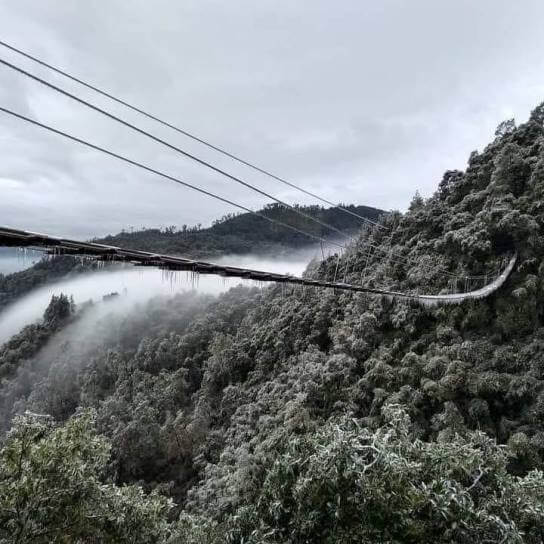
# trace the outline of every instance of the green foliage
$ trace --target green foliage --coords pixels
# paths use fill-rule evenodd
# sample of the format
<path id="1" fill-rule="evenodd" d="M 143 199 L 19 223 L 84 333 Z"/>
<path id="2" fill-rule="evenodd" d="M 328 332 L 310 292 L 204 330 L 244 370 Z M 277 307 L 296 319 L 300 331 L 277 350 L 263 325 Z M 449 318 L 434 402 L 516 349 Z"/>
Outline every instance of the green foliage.
<path id="1" fill-rule="evenodd" d="M 148 496 L 139 488 L 131 486 L 119 487 L 102 481 L 111 450 L 108 442 L 95 434 L 93 415 L 88 412 L 74 417 L 62 427 L 56 427 L 48 417 L 30 414 L 17 418 L 0 452 L 0 542 L 34 543 L 98 541 L 103 542 L 162 542 L 167 536 L 169 527 L 164 517 L 170 507 L 169 502 L 154 493 Z"/>

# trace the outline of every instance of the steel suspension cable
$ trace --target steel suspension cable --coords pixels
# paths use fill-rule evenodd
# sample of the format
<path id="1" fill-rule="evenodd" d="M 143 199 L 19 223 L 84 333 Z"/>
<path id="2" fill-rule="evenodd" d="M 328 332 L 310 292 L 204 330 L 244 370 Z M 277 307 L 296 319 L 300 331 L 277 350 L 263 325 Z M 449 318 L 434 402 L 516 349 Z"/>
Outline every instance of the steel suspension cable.
<path id="1" fill-rule="evenodd" d="M 350 239 L 344 232 L 337 228 L 321 221 L 280 200 L 266 192 L 219 168 L 150 133 L 99 107 L 29 72 L 18 66 L 0 58 L 1 64 L 89 108 L 169 148 L 222 175 L 227 178 L 251 189 L 283 206 L 301 216 L 339 234 L 346 239 Z M 162 174 L 157 171 L 130 159 L 120 156 L 68 134 L 15 113 L 4 108 L 0 109 L 6 113 L 10 113 L 28 121 L 78 142 L 144 168 L 154 173 Z M 219 197 L 222 201 L 235 206 L 242 210 L 250 212 L 287 227 L 292 230 L 310 237 L 315 240 L 327 242 L 340 248 L 345 249 L 343 245 L 327 241 L 323 237 L 311 234 L 286 224 L 270 218 L 253 210 Z M 410 260 L 404 256 L 388 251 L 380 246 L 370 244 L 373 248 L 381 252 L 389 254 L 389 261 L 400 264 L 410 264 Z M 177 180 L 181 184 L 195 189 L 209 196 L 213 194 Z M 445 271 L 440 276 L 465 278 L 469 276 L 461 276 Z M 178 179 L 167 175 L 170 180 Z M 392 259 L 393 254 L 397 259 Z"/>
<path id="2" fill-rule="evenodd" d="M 68 133 L 43 123 L 5 107 L 0 106 L 0 111 L 18 119 L 75 142 L 79 144 L 117 159 L 124 162 L 193 190 L 227 204 L 264 219 L 271 223 L 278 225 L 322 243 L 333 245 L 341 250 L 345 250 L 345 246 L 332 240 L 327 240 L 322 237 L 309 233 L 298 228 L 278 220 L 228 199 L 194 185 L 144 164 Z M 397 264 L 406 265 L 408 261 L 391 260 Z M 456 276 L 451 273 L 444 273 L 445 277 Z M 379 250 L 379 246 L 371 244 L 372 247 Z"/>
<path id="3" fill-rule="evenodd" d="M 52 65 L 0 39 L 0 45 L 16 53 L 97 93 L 142 115 L 187 137 L 233 160 L 258 172 L 284 184 L 354 217 L 382 229 L 388 228 L 338 204 L 336 204 L 288 180 L 250 162 L 218 146 L 144 110 L 108 92 L 77 77 L 72 75 L 66 71 Z"/>
<path id="4" fill-rule="evenodd" d="M 138 133 L 143 135 L 160 144 L 170 149 L 175 151 L 205 167 L 270 199 L 299 215 L 324 227 L 340 235 L 348 240 L 351 238 L 343 231 L 312 216 L 281 200 L 236 176 L 229 173 L 192 154 L 117 116 L 112 113 L 97 106 L 25 70 L 18 66 L 0 58 L 0 64 L 5 66 L 39 83 L 44 86 L 69 98 L 105 116 Z"/>
<path id="5" fill-rule="evenodd" d="M 351 240 L 344 232 L 333 226 L 323 222 L 276 198 L 268 193 L 261 190 L 235 176 L 232 175 L 164 140 L 93 104 L 7 61 L 0 57 L 0 64 L 5 66 L 41 84 L 46 87 L 67 97 L 93 110 L 98 112 L 111 119 L 179 153 L 212 170 L 271 199 L 303 217 L 335 232 L 348 240 Z M 403 262 L 408 265 L 410 261 L 401 255 L 395 254 L 396 260 L 391 262 Z M 386 252 L 388 251 L 379 246 L 374 246 L 378 251 Z M 450 277 L 454 274 L 445 271 L 443 275 Z M 312 235 L 313 239 L 324 240 L 324 238 Z M 340 244 L 333 244 L 343 248 Z"/>
<path id="6" fill-rule="evenodd" d="M 327 240 L 322 237 L 309 233 L 291 225 L 270 217 L 264 214 L 225 198 L 144 164 L 90 142 L 21 114 L 0 105 L 0 111 L 28 123 L 97 151 L 143 170 L 174 182 L 185 187 L 242 210 L 253 215 L 260 217 L 273 224 L 283 227 L 324 244 L 329 244 L 343 250 L 347 248 L 343 245 L 331 240 Z M 449 272 L 438 274 L 440 276 L 459 279 L 469 277 L 459 275 Z M 410 264 L 408 259 L 403 257 L 402 261 L 395 259 L 391 259 L 391 262 L 403 265 Z M 387 250 L 369 242 L 368 246 L 374 249 L 387 252 Z M 434 267 L 423 267 L 430 269 L 434 269 Z"/>
<path id="7" fill-rule="evenodd" d="M 36 126 L 92 149 L 122 161 L 191 189 L 205 195 L 262 218 L 272 223 L 286 228 L 320 242 L 327 243 L 338 247 L 344 250 L 345 246 L 304 231 L 293 226 L 246 207 L 233 201 L 196 186 L 146 165 L 87 141 L 26 116 L 4 107 L 0 106 L 0 111 Z"/>

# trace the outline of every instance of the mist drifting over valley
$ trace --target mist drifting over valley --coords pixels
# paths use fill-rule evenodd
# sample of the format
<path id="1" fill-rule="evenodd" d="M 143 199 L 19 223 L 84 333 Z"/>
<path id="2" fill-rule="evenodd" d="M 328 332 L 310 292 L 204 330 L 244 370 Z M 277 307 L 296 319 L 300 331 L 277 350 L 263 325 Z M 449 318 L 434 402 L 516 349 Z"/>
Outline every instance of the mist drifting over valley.
<path id="1" fill-rule="evenodd" d="M 190 273 L 182 272 L 174 273 L 148 268 L 136 268 L 129 265 L 108 270 L 103 270 L 65 279 L 39 288 L 18 300 L 0 312 L 0 344 L 4 343 L 26 326 L 40 320 L 52 297 L 64 294 L 73 297 L 77 306 L 89 301 L 98 302 L 105 296 L 116 292 L 119 296 L 107 304 L 108 311 L 129 314 L 137 304 L 145 303 L 157 295 L 172 296 L 177 293 L 195 290 L 203 294 L 217 295 L 238 284 L 255 285 L 253 281 L 202 275 L 193 277 Z M 226 264 L 266 271 L 296 275 L 301 275 L 310 261 L 318 255 L 316 249 L 307 249 L 278 257 L 272 256 L 268 257 L 249 255 L 230 255 L 214 260 L 219 264 Z"/>

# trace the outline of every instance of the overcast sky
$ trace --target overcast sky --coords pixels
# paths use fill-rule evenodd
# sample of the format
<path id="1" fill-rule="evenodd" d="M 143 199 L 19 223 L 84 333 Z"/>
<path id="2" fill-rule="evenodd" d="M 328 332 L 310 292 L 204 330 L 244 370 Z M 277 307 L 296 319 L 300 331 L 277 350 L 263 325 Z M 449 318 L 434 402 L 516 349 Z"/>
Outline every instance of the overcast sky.
<path id="1" fill-rule="evenodd" d="M 115 94 L 171 122 L 332 200 L 403 210 L 417 189 L 426 197 L 433 193 L 445 169 L 464 168 L 470 151 L 486 146 L 499 122 L 510 117 L 524 122 L 533 108 L 544 99 L 544 2 L 540 0 L 378 0 L 372 1 L 210 0 L 0 0 L 0 38 Z M 0 224 L 61 235 L 87 237 L 134 227 L 208 223 L 235 209 L 51 135 L 0 113 Z M 7 69 L 0 66 L 0 104 L 144 162 L 252 208 L 261 207 L 267 200 L 235 184 Z M 0 47 L 0 55 L 158 134 L 292 203 L 310 203 L 310 198 L 252 172 L 63 79 Z"/>

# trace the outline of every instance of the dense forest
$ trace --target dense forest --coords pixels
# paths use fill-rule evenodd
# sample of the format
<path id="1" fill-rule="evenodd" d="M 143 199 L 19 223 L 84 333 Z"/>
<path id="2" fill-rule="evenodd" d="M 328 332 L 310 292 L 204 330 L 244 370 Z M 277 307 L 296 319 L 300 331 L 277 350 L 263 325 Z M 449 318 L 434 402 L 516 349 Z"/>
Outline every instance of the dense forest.
<path id="1" fill-rule="evenodd" d="M 472 153 L 465 171 L 446 171 L 434 195 L 426 200 L 416 196 L 405 214 L 391 213 L 380 218 L 383 229 L 365 230 L 340 258 L 330 257 L 307 272 L 332 280 L 339 270 L 348 282 L 359 283 L 364 269 L 366 283 L 395 290 L 436 292 L 450 288 L 441 271 L 478 274 L 497 268 L 505 257 L 518 253 L 516 269 L 503 287 L 488 298 L 432 308 L 412 302 L 355 293 L 273 286 L 265 289 L 237 287 L 216 298 L 190 293 L 154 299 L 128 315 L 113 312 L 115 302 L 75 306 L 69 294 L 53 298 L 41 322 L 27 327 L 0 348 L 0 424 L 4 439 L 0 453 L 0 541 L 13 542 L 301 543 L 435 543 L 466 542 L 541 543 L 544 535 L 544 103 L 519 128 L 511 121 L 500 124 L 494 140 L 483 151 Z M 185 234 L 153 231 L 152 237 L 181 240 Z M 134 233 L 108 240 L 120 244 L 142 233 Z M 392 251 L 410 262 L 384 258 Z M 212 228 L 225 228 L 226 220 Z"/>

